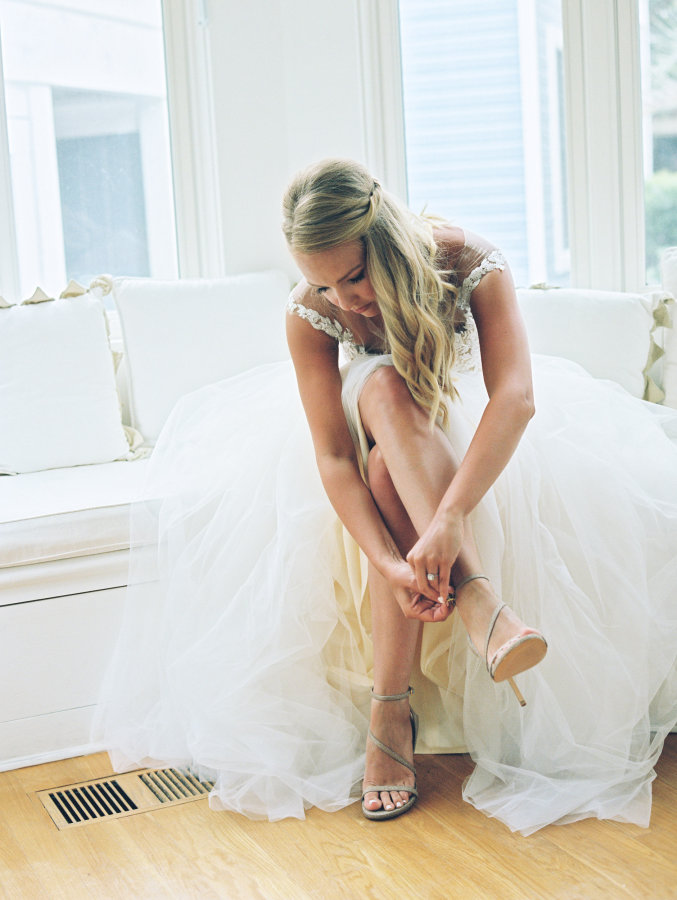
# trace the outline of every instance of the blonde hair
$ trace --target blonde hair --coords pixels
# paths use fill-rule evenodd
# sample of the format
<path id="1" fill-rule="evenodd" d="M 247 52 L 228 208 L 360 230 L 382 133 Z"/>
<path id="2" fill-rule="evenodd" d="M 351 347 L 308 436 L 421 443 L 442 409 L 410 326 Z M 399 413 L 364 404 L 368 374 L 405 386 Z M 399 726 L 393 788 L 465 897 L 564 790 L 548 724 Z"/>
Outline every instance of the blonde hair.
<path id="1" fill-rule="evenodd" d="M 458 291 L 441 277 L 448 273 L 437 267 L 439 251 L 433 237 L 431 221 L 412 213 L 382 188 L 363 166 L 350 160 L 329 159 L 312 166 L 298 174 L 285 192 L 283 203 L 283 229 L 290 251 L 308 253 L 323 251 L 350 241 L 361 240 L 365 248 L 367 273 L 375 291 L 395 369 L 403 377 L 415 401 L 429 413 L 431 428 L 439 416 L 445 426 L 449 418 L 445 400 L 456 395 L 451 376 L 454 357 L 452 324 Z"/>

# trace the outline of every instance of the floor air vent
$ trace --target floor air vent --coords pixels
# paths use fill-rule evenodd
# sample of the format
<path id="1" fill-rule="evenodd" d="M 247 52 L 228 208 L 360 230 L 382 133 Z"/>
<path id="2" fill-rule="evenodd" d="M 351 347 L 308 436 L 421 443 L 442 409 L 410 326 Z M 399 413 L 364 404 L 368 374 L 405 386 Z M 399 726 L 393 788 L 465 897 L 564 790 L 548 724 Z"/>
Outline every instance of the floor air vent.
<path id="1" fill-rule="evenodd" d="M 36 795 L 59 829 L 63 829 L 92 822 L 112 819 L 200 799 L 206 796 L 213 787 L 213 782 L 200 782 L 191 772 L 170 768 L 136 771 L 104 779 L 100 779 L 39 791 Z"/>

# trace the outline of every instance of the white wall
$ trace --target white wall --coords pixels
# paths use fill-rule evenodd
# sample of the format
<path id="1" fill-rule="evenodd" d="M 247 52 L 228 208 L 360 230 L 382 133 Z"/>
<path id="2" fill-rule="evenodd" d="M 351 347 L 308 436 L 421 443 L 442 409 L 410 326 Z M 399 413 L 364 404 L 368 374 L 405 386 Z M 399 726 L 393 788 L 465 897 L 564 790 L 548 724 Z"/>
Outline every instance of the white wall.
<path id="1" fill-rule="evenodd" d="M 282 0 L 213 0 L 209 5 L 209 28 L 225 265 L 228 274 L 268 267 L 282 267 L 294 272 L 280 231 L 282 191 L 294 173 L 303 166 L 327 156 L 349 156 L 366 162 L 358 6 L 359 0 L 294 0 L 293 4 Z"/>

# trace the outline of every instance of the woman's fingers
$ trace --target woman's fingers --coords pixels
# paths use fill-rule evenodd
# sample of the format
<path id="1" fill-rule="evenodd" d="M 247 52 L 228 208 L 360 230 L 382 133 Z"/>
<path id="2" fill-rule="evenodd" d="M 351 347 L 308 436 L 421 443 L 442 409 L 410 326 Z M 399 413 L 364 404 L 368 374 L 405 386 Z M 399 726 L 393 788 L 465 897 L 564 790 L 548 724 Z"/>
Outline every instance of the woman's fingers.
<path id="1" fill-rule="evenodd" d="M 450 590 L 451 572 L 451 565 L 440 565 L 438 585 L 439 587 L 439 593 L 438 595 L 441 602 L 446 604 L 447 599 L 451 592 Z"/>
<path id="2" fill-rule="evenodd" d="M 416 553 L 416 545 L 407 556 L 407 561 L 412 568 L 417 588 L 419 592 L 433 601 L 437 601 L 440 594 L 438 580 L 438 568 L 436 563 L 428 562 Z M 431 574 L 432 578 L 428 577 Z"/>
<path id="3" fill-rule="evenodd" d="M 442 604 L 436 601 L 434 602 L 428 600 L 427 598 L 419 597 L 413 604 L 411 608 L 415 618 L 425 622 L 433 622 L 438 623 L 446 620 L 451 613 L 453 609 L 452 607 L 447 607 L 446 603 Z"/>

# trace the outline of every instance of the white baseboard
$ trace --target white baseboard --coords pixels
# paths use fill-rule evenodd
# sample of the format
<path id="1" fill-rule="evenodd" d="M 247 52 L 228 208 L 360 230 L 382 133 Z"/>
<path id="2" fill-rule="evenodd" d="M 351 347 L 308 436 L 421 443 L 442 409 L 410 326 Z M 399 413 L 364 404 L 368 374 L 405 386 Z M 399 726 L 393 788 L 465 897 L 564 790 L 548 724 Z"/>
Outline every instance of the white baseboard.
<path id="1" fill-rule="evenodd" d="M 93 753 L 102 750 L 101 746 L 90 741 L 90 730 L 94 706 L 60 711 L 33 717 L 0 723 L 0 772 Z"/>

